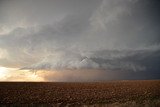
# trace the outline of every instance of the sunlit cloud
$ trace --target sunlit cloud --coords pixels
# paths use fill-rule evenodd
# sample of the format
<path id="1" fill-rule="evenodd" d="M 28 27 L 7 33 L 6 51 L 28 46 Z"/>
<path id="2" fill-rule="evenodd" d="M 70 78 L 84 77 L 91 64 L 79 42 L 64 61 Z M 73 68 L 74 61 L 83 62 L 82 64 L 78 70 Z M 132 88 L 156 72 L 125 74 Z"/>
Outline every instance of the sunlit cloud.
<path id="1" fill-rule="evenodd" d="M 35 74 L 35 73 L 28 70 L 20 70 L 17 68 L 12 68 L 0 67 L 0 81 L 44 81 L 44 78 L 39 76 L 39 74 Z"/>
<path id="2" fill-rule="evenodd" d="M 86 80 L 86 78 L 83 74 L 88 73 L 89 80 L 98 80 L 102 77 L 108 79 L 131 79 L 133 74 L 135 75 L 134 79 L 144 79 L 158 78 L 160 67 L 159 65 L 160 61 L 160 27 L 158 22 L 160 18 L 159 11 L 159 2 L 150 0 L 59 0 L 29 0 L 25 1 L 15 0 L 0 1 L 0 53 L 1 79 L 5 81 L 63 81 L 76 80 L 73 78 L 77 78 L 80 80 Z M 115 75 L 110 78 L 106 75 Z M 105 77 L 101 74 L 103 70 Z M 117 77 L 121 74 L 120 78 Z M 61 70 L 65 70 L 62 73 Z M 36 73 L 32 72 L 36 70 Z"/>

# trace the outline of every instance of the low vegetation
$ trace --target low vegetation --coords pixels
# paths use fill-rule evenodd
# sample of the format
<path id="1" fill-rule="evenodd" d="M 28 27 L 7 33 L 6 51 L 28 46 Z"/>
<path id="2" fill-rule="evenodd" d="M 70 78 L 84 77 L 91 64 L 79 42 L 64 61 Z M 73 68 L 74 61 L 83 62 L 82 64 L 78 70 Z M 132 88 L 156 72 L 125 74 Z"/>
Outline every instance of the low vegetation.
<path id="1" fill-rule="evenodd" d="M 147 105 L 149 106 L 160 107 L 160 82 L 159 80 L 155 80 L 153 81 L 116 81 L 100 82 L 72 83 L 74 82 L 69 83 L 55 82 L 1 82 L 0 85 L 0 105 L 11 105 L 15 106 L 19 105 L 24 106 L 57 106 L 57 107 L 62 106 L 96 106 L 104 107 L 107 106 L 107 107 L 114 106 L 119 106 L 126 107 L 129 105 L 133 107 L 138 106 L 143 106 Z"/>

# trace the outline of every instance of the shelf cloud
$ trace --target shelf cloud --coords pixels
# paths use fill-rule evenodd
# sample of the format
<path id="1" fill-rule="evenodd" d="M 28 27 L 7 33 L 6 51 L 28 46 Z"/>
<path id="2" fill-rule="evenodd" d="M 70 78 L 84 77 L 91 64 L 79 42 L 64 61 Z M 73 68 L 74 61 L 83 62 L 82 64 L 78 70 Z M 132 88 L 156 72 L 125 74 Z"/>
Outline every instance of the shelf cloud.
<path id="1" fill-rule="evenodd" d="M 160 17 L 159 12 L 160 2 L 157 0 L 89 0 L 38 0 L 29 0 L 25 1 L 21 0 L 13 0 L 5 1 L 1 0 L 0 5 L 0 66 L 17 68 L 25 70 L 63 70 L 67 69 L 75 71 L 86 70 L 86 69 L 90 70 L 105 71 L 113 72 L 118 75 L 120 73 L 125 71 L 131 74 L 137 72 L 136 77 L 139 78 L 139 75 L 146 75 L 147 79 L 160 77 L 154 75 L 160 75 L 160 69 L 159 65 L 160 61 L 160 26 L 159 21 Z M 129 78 L 124 76 L 122 79 Z"/>

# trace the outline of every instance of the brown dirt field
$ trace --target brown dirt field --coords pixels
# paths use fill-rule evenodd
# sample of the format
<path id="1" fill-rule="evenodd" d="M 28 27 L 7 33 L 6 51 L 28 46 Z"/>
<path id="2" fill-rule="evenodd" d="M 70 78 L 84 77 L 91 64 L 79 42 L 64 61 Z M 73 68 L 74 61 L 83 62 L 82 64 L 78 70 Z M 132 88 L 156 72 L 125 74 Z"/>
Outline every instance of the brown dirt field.
<path id="1" fill-rule="evenodd" d="M 51 106 L 58 105 L 64 107 L 62 106 L 71 105 L 77 105 L 75 106 L 81 105 L 102 104 L 106 104 L 121 103 L 132 102 L 132 101 L 140 103 L 144 103 L 144 101 L 148 101 L 151 102 L 155 100 L 156 100 L 160 101 L 160 84 L 160 80 L 146 81 L 148 80 L 144 81 L 140 80 L 141 81 L 119 81 L 97 82 L 90 82 L 82 83 L 78 82 L 76 83 L 70 82 L 72 83 L 54 82 L 0 82 L 0 105 L 14 105 L 17 107 L 16 105 L 31 105 L 33 106 L 38 104 L 41 105 Z M 159 103 L 155 106 L 160 106 L 160 102 Z"/>

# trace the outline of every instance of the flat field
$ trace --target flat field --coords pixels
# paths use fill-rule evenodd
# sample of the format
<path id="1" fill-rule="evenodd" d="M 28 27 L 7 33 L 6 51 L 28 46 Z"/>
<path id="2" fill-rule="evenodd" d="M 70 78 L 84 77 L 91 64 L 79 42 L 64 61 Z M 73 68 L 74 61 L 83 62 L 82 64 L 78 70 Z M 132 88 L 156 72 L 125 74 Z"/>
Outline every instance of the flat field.
<path id="1" fill-rule="evenodd" d="M 138 104 L 142 106 L 146 105 L 150 106 L 155 106 L 160 107 L 160 80 L 138 80 L 134 81 L 118 81 L 96 82 L 75 82 L 77 83 L 71 82 L 18 82 L 0 82 L 0 106 L 32 106 L 62 106 L 60 107 L 67 106 L 108 106 L 106 107 L 111 106 L 118 105 L 120 106 L 135 105 L 137 106 Z"/>

